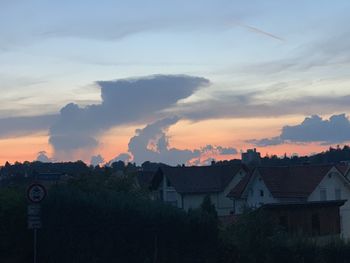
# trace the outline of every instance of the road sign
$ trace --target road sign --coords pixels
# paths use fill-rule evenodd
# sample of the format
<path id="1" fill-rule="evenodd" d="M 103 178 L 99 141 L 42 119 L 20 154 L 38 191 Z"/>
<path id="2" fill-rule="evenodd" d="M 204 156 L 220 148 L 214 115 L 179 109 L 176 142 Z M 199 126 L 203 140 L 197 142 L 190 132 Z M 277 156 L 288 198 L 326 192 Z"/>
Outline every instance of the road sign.
<path id="1" fill-rule="evenodd" d="M 29 206 L 28 204 L 27 211 L 27 215 L 30 216 L 40 216 L 41 212 L 41 206 L 38 204 L 30 204 Z"/>
<path id="2" fill-rule="evenodd" d="M 27 210 L 27 216 L 28 228 L 31 229 L 37 229 L 41 228 L 41 206 L 38 204 L 29 204 Z"/>
<path id="3" fill-rule="evenodd" d="M 27 218 L 28 228 L 33 230 L 34 235 L 33 240 L 33 262 L 36 263 L 37 257 L 37 230 L 41 228 L 42 227 L 41 218 L 41 209 L 40 202 L 45 198 L 47 194 L 46 190 L 44 186 L 38 183 L 34 183 L 28 187 L 27 190 L 27 200 L 32 203 L 28 204 L 27 213 Z"/>
<path id="4" fill-rule="evenodd" d="M 42 225 L 41 221 L 40 216 L 28 216 L 28 222 L 27 220 L 28 225 L 28 229 L 39 229 L 43 226 Z"/>
<path id="5" fill-rule="evenodd" d="M 39 203 L 45 198 L 47 193 L 45 187 L 42 185 L 37 183 L 33 183 L 35 184 L 30 185 L 27 190 L 27 197 L 30 202 L 35 203 Z"/>

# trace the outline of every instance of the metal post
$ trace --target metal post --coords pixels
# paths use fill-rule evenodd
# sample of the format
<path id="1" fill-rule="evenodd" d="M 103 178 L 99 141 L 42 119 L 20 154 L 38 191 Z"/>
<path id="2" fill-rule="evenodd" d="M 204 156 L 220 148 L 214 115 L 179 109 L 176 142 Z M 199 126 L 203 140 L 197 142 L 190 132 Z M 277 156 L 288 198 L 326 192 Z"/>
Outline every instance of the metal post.
<path id="1" fill-rule="evenodd" d="M 33 258 L 33 262 L 36 263 L 37 263 L 37 230 L 35 227 L 34 232 L 34 245 L 33 250 L 34 252 L 33 255 L 34 253 Z"/>

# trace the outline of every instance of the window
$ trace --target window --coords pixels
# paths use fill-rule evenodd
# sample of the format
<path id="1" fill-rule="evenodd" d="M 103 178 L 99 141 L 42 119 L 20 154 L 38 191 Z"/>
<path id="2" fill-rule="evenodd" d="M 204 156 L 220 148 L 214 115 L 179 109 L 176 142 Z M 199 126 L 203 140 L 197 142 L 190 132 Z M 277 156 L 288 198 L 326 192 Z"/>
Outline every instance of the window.
<path id="1" fill-rule="evenodd" d="M 335 199 L 337 200 L 341 200 L 341 189 L 337 188 L 339 189 L 335 189 Z"/>
<path id="2" fill-rule="evenodd" d="M 260 196 L 263 197 L 264 195 L 264 190 L 260 190 Z"/>
<path id="3" fill-rule="evenodd" d="M 168 178 L 166 178 L 166 183 L 167 187 L 172 187 L 172 185 Z"/>
<path id="4" fill-rule="evenodd" d="M 322 201 L 326 201 L 327 199 L 327 193 L 326 189 L 321 189 L 320 192 L 320 200 Z"/>

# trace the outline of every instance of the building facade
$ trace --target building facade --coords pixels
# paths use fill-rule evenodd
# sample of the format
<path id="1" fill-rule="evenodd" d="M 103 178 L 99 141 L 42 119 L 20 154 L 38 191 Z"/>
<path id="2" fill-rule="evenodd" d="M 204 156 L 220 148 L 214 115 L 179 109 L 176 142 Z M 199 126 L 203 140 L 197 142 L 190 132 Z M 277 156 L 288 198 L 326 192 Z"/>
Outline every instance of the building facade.
<path id="1" fill-rule="evenodd" d="M 285 167 L 261 167 L 257 168 L 250 174 L 246 175 L 246 177 L 230 191 L 229 195 L 236 204 L 235 212 L 240 213 L 243 207 L 259 208 L 268 205 L 290 205 L 297 204 L 306 206 L 315 202 L 322 202 L 325 207 L 328 201 L 344 201 L 343 205 L 339 206 L 339 221 L 340 231 L 343 237 L 350 238 L 350 201 L 350 184 L 342 172 L 334 166 L 330 165 L 301 165 L 303 166 Z M 311 223 L 313 221 L 312 216 L 308 218 Z"/>
<path id="2" fill-rule="evenodd" d="M 174 167 L 160 168 L 153 178 L 153 190 L 158 193 L 158 199 L 177 207 L 181 208 L 187 211 L 190 209 L 195 209 L 200 207 L 205 196 L 209 195 L 211 200 L 215 207 L 219 216 L 230 215 L 233 211 L 233 201 L 227 196 L 230 190 L 233 188 L 246 176 L 247 172 L 245 168 L 241 166 L 233 166 L 227 165 L 217 166 L 213 165 L 213 166 Z"/>

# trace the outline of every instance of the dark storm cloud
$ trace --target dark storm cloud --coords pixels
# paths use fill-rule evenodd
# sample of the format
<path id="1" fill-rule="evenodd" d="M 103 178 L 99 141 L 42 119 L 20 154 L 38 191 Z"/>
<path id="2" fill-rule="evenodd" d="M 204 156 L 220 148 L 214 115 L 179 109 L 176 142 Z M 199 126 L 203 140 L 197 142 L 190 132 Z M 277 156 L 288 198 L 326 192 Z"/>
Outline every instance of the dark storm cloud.
<path id="1" fill-rule="evenodd" d="M 97 136 L 112 127 L 118 125 L 130 123 L 138 123 L 153 119 L 161 115 L 161 111 L 173 105 L 179 100 L 187 97 L 194 93 L 198 88 L 210 84 L 207 79 L 182 75 L 157 75 L 148 77 L 129 79 L 125 79 L 113 81 L 103 81 L 97 82 L 101 89 L 101 104 L 96 105 L 92 105 L 82 108 L 75 104 L 71 103 L 62 108 L 57 122 L 50 129 L 50 142 L 56 151 L 73 151 L 79 149 L 96 147 L 98 144 Z"/>
<path id="2" fill-rule="evenodd" d="M 257 140 L 256 139 L 247 141 L 247 142 L 252 143 L 258 146 L 265 146 L 281 144 L 287 142 L 319 142 L 325 144 L 342 143 L 350 141 L 350 122 L 348 117 L 344 114 L 334 115 L 329 118 L 329 120 L 323 119 L 318 115 L 314 115 L 310 117 L 305 118 L 301 124 L 293 126 L 284 126 L 280 135 L 276 137 Z"/>

